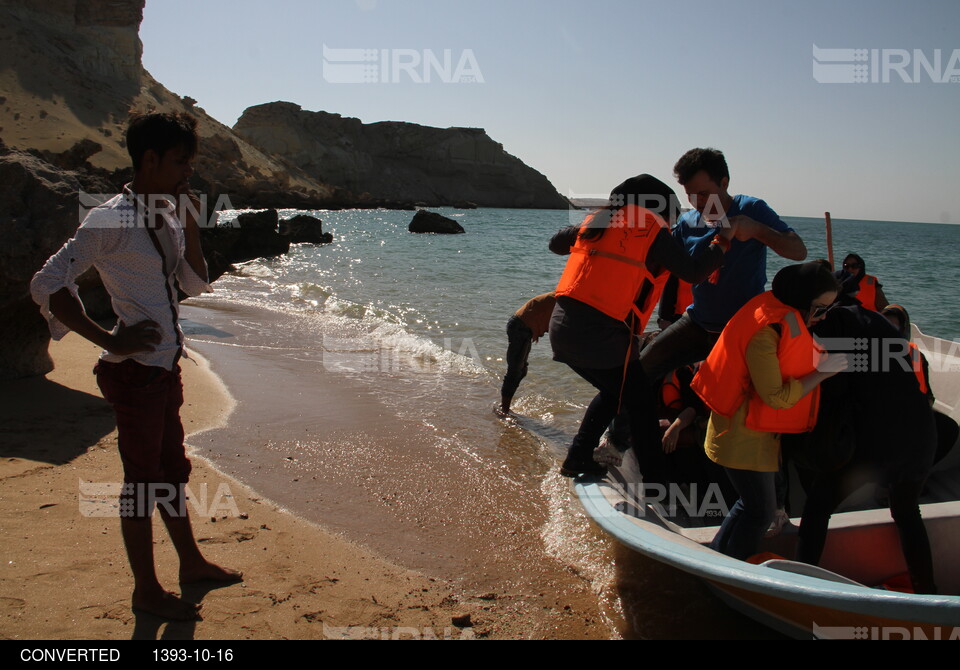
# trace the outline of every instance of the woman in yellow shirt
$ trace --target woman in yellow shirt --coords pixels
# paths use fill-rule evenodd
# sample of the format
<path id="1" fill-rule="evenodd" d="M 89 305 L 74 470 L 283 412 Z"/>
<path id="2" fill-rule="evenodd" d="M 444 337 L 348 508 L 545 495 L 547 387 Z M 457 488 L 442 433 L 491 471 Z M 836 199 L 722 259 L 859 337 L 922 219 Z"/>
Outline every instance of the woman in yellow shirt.
<path id="1" fill-rule="evenodd" d="M 711 546 L 717 551 L 743 560 L 756 553 L 758 544 L 776 514 L 775 477 L 780 465 L 780 434 L 806 432 L 816 424 L 820 383 L 847 366 L 844 355 L 823 356 L 807 329 L 823 318 L 836 301 L 839 287 L 828 266 L 820 261 L 785 267 L 774 278 L 772 290 L 753 298 L 732 318 L 694 380 L 693 387 L 711 409 L 705 444 L 706 456 L 723 467 L 740 498 L 729 512 Z"/>

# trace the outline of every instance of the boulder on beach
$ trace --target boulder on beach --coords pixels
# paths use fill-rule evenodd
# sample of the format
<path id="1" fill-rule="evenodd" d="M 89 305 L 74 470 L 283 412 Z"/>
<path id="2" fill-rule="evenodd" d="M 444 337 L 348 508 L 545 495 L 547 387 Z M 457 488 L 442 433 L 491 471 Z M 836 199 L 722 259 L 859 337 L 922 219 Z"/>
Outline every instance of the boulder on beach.
<path id="1" fill-rule="evenodd" d="M 457 234 L 466 232 L 462 226 L 455 221 L 442 215 L 424 210 L 419 210 L 410 223 L 408 228 L 409 232 L 418 233 Z"/>
<path id="2" fill-rule="evenodd" d="M 0 239 L 4 240 L 0 248 L 0 380 L 48 373 L 54 365 L 47 352 L 50 336 L 46 323 L 30 296 L 29 285 L 34 274 L 55 251 L 74 234 L 79 222 L 77 194 L 81 186 L 75 175 L 28 153 L 11 151 L 0 157 Z"/>
<path id="3" fill-rule="evenodd" d="M 322 228 L 322 220 L 308 215 L 300 214 L 290 219 L 279 221 L 279 234 L 288 237 L 292 244 L 306 243 L 321 244 L 328 244 L 332 242 L 333 238 L 331 233 L 323 233 Z"/>
<path id="4" fill-rule="evenodd" d="M 281 255 L 288 252 L 291 240 L 278 231 L 279 218 L 277 210 L 270 209 L 262 211 L 245 213 L 229 224 L 201 230 L 201 242 L 208 267 L 209 277 L 211 282 L 229 269 L 229 264 L 243 262 L 259 258 Z"/>

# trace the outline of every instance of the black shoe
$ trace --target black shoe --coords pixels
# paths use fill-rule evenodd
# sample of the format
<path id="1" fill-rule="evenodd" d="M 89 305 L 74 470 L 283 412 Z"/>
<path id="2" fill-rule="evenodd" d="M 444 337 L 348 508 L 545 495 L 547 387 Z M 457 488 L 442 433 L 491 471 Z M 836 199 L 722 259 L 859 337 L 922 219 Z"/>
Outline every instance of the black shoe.
<path id="1" fill-rule="evenodd" d="M 583 457 L 579 457 L 572 455 L 568 455 L 564 461 L 560 469 L 560 474 L 565 477 L 571 478 L 575 478 L 581 475 L 593 477 L 602 477 L 606 475 L 607 471 L 607 467 L 594 461 L 592 456 Z"/>

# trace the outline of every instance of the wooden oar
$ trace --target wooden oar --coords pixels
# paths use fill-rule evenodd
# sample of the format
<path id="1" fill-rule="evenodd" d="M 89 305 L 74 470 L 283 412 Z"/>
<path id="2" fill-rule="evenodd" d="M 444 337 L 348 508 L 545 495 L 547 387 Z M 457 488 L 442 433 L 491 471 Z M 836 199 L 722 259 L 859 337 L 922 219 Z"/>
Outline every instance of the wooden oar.
<path id="1" fill-rule="evenodd" d="M 832 224 L 830 212 L 825 212 L 826 228 L 826 241 L 828 254 L 828 258 L 831 268 L 835 270 L 833 245 L 832 238 Z"/>

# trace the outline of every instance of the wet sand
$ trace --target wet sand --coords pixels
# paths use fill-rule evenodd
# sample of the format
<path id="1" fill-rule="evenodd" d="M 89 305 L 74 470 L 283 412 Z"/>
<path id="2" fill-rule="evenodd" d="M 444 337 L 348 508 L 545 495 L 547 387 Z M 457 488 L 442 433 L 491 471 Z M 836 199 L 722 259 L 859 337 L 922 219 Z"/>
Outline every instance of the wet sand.
<path id="1" fill-rule="evenodd" d="M 185 586 L 184 596 L 203 603 L 203 621 L 172 624 L 148 615 L 135 615 L 128 606 L 132 584 L 116 518 L 85 516 L 81 484 L 121 481 L 112 411 L 100 396 L 91 371 L 99 351 L 73 334 L 50 347 L 58 368 L 48 376 L 6 383 L 0 393 L 0 521 L 4 539 L 0 553 L 0 637 L 10 639 L 117 639 L 140 638 L 189 639 L 317 639 L 340 637 L 608 638 L 615 634 L 599 611 L 591 583 L 545 557 L 548 570 L 527 563 L 539 541 L 518 522 L 473 546 L 488 549 L 498 557 L 490 565 L 503 565 L 506 550 L 517 551 L 513 574 L 505 578 L 491 568 L 478 580 L 450 579 L 428 569 L 412 569 L 376 548 L 393 546 L 406 558 L 429 555 L 447 538 L 447 553 L 459 554 L 458 540 L 440 530 L 433 517 L 452 493 L 430 497 L 419 517 L 411 511 L 391 516 L 385 497 L 405 495 L 400 472 L 392 471 L 399 484 L 364 488 L 361 483 L 383 470 L 375 459 L 337 487 L 332 484 L 346 468 L 328 471 L 315 489 L 317 498 L 341 501 L 316 516 L 342 520 L 324 528 L 291 512 L 195 456 L 191 487 L 197 500 L 206 490 L 209 516 L 193 515 L 194 527 L 203 549 L 210 559 L 245 571 L 246 582 L 212 590 Z M 183 362 L 186 398 L 182 414 L 190 445 L 204 447 L 205 429 L 234 424 L 248 410 L 241 395 L 237 405 L 201 359 Z M 377 542 L 375 516 L 355 527 L 371 531 L 353 533 L 355 539 L 341 533 L 361 505 L 348 504 L 347 489 L 382 512 L 385 541 Z M 175 555 L 162 527 L 155 530 L 158 575 L 166 587 L 178 592 Z M 457 564 L 456 572 L 485 563 L 476 554 Z M 357 418 L 336 411 L 341 430 Z M 418 520 L 429 531 L 416 533 Z M 275 394 L 291 392 L 273 386 Z M 350 445 L 362 442 L 351 435 Z"/>
<path id="2" fill-rule="evenodd" d="M 281 639 L 378 638 L 611 639 L 766 637 L 770 633 L 727 609 L 692 578 L 623 549 L 589 524 L 564 479 L 555 474 L 555 458 L 518 423 L 493 417 L 468 424 L 481 432 L 466 442 L 487 446 L 483 454 L 465 450 L 456 420 L 443 429 L 421 420 L 356 379 L 316 366 L 320 352 L 302 346 L 293 357 L 281 347 L 249 346 L 237 323 L 257 323 L 240 307 L 199 308 L 184 306 L 194 359 L 182 361 L 186 399 L 182 414 L 194 467 L 191 483 L 194 529 L 208 558 L 245 572 L 246 582 L 215 589 L 184 587 L 184 597 L 203 603 L 203 621 L 176 624 L 130 611 L 131 580 L 116 516 L 98 516 L 96 485 L 122 480 L 112 410 L 100 396 L 91 371 L 100 351 L 74 334 L 50 346 L 57 368 L 49 376 L 6 383 L 0 391 L 0 522 L 0 639 Z M 155 533 L 158 574 L 165 587 L 178 592 L 175 552 L 159 523 Z"/>
<path id="3" fill-rule="evenodd" d="M 330 364 L 322 365 L 324 338 L 305 339 L 294 347 L 282 338 L 265 340 L 261 333 L 289 331 L 283 315 L 223 304 L 183 310 L 194 347 L 212 361 L 212 367 L 236 396 L 237 409 L 227 425 L 197 437 L 197 450 L 224 471 L 290 510 L 412 570 L 440 579 L 459 591 L 521 618 L 525 622 L 516 637 L 616 637 L 620 627 L 617 601 L 608 590 L 614 581 L 607 540 L 592 529 L 570 495 L 569 482 L 555 474 L 555 463 L 532 436 L 513 423 L 500 421 L 485 405 L 475 410 L 491 416 L 462 429 L 446 413 L 459 411 L 456 403 L 444 403 L 445 387 L 431 388 L 432 397 L 414 398 L 417 388 L 384 389 L 403 380 L 386 378 L 374 385 L 330 369 Z M 258 323 L 255 333 L 242 327 L 246 323 Z M 407 389 L 406 404 L 394 398 Z"/>

